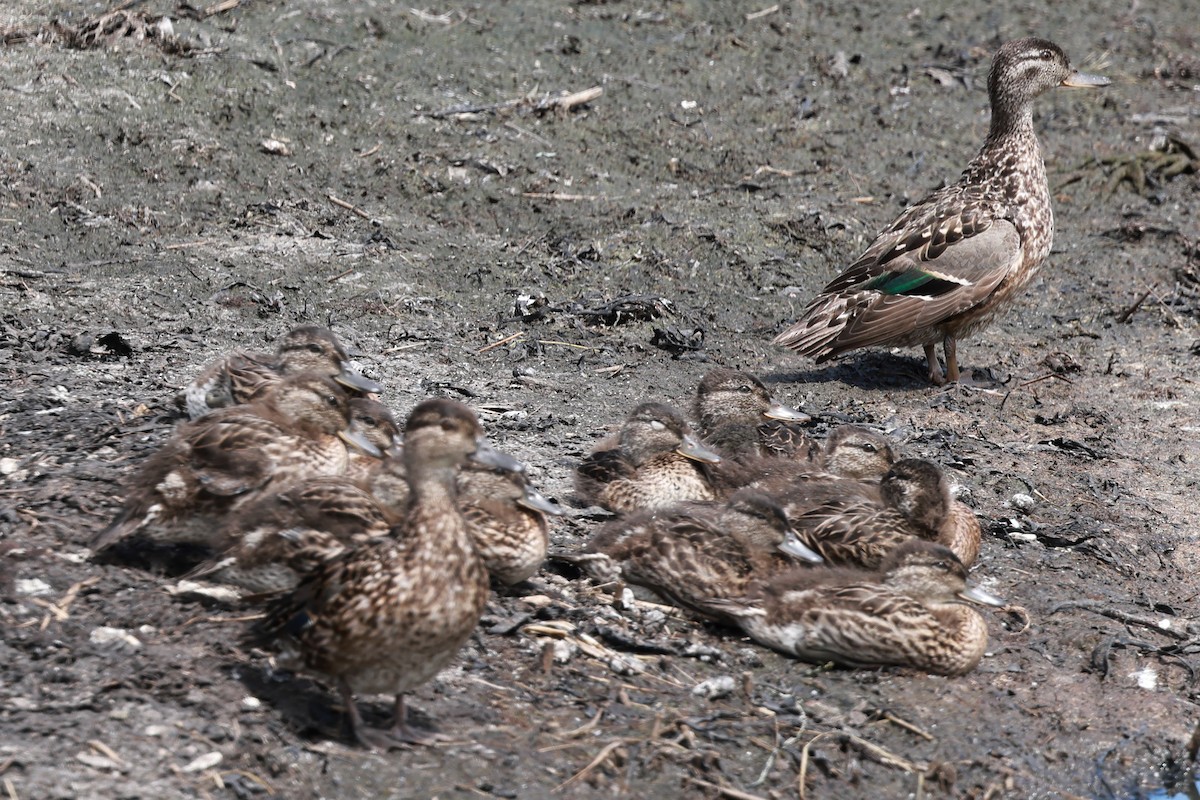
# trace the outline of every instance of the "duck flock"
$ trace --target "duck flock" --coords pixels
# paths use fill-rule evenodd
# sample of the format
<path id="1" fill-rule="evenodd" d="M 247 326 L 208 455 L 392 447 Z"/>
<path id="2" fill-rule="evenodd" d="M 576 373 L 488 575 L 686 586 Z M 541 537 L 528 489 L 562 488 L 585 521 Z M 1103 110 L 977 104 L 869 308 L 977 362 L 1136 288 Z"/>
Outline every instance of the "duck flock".
<path id="1" fill-rule="evenodd" d="M 247 639 L 278 653 L 280 663 L 326 677 L 341 693 L 356 740 L 374 749 L 439 738 L 408 723 L 403 698 L 450 663 L 480 621 L 493 580 L 512 585 L 535 575 L 548 556 L 547 516 L 562 512 L 529 485 L 522 464 L 489 446 L 474 412 L 449 399 L 427 399 L 412 409 L 402 430 L 376 395 L 381 387 L 350 369 L 344 348 L 329 330 L 308 325 L 287 333 L 274 355 L 234 354 L 205 369 L 178 398 L 189 418 L 133 479 L 123 510 L 92 544 L 96 553 L 188 548 L 198 555 L 188 576 L 237 585 L 265 609 Z M 974 669 L 987 648 L 987 624 L 966 602 L 1003 604 L 966 580 L 981 543 L 974 512 L 953 498 L 941 469 L 929 461 L 899 457 L 895 443 L 871 430 L 847 424 L 817 442 L 807 434 L 805 414 L 775 402 L 759 379 L 734 369 L 714 369 L 697 386 L 693 426 L 675 409 L 660 403 L 642 403 L 575 468 L 578 498 L 616 514 L 581 552 L 553 555 L 614 590 L 634 585 L 701 618 L 717 621 L 791 657 L 850 666 L 901 665 L 957 676 Z M 775 341 L 821 361 L 862 346 L 923 346 L 933 384 L 959 380 L 956 340 L 984 328 L 1033 276 L 1050 251 L 1053 229 L 1049 192 L 1032 122 L 1031 101 L 1055 86 L 1096 87 L 1108 80 L 1074 71 L 1060 47 L 1041 39 L 1020 39 L 1000 47 L 988 78 L 993 119 L 988 138 L 960 179 L 906 210 Z M 364 725 L 355 695 L 394 694 L 395 724 L 385 732 Z M 935 355 L 943 344 L 945 372 Z"/>
<path id="2" fill-rule="evenodd" d="M 457 401 L 431 397 L 412 409 L 402 430 L 377 394 L 381 388 L 352 369 L 342 343 L 326 328 L 304 325 L 283 336 L 275 354 L 234 353 L 205 369 L 177 398 L 189 417 L 132 478 L 122 510 L 91 544 L 97 557 L 188 558 L 187 577 L 232 585 L 263 612 L 245 635 L 249 644 L 276 652 L 280 665 L 325 677 L 341 694 L 355 740 L 373 749 L 436 741 L 440 735 L 408 724 L 403 698 L 448 665 L 478 625 L 493 581 L 511 585 L 533 577 L 548 559 L 548 518 L 563 511 L 528 484 L 523 464 L 489 446 L 475 413 Z M 575 468 L 577 499 L 613 512 L 582 551 L 550 555 L 603 587 L 637 587 L 704 620 L 715 620 L 785 654 L 810 661 L 855 666 L 899 664 L 950 676 L 974 669 L 987 645 L 987 625 L 966 602 L 1001 603 L 966 581 L 967 570 L 979 551 L 979 525 L 970 509 L 952 498 L 942 471 L 929 461 L 898 458 L 896 443 L 867 428 L 844 424 L 819 442 L 807 434 L 808 415 L 774 401 L 763 383 L 746 372 L 714 368 L 697 386 L 693 426 L 669 404 L 642 403 Z M 354 699 L 360 694 L 394 694 L 395 722 L 387 731 L 366 726 Z"/>

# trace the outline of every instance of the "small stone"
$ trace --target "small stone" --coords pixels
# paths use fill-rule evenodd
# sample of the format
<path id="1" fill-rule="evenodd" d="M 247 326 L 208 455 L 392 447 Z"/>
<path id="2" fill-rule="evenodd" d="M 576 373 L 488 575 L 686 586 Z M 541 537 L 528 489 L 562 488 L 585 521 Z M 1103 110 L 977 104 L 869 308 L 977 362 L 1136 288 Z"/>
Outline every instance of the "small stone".
<path id="1" fill-rule="evenodd" d="M 736 681 L 732 676 L 722 675 L 702 681 L 692 689 L 692 694 L 711 700 L 718 699 L 730 695 L 736 687 Z"/>
<path id="2" fill-rule="evenodd" d="M 244 710 L 251 711 L 257 710 L 261 708 L 262 704 L 261 700 L 253 696 L 245 696 L 241 702 L 241 706 Z"/>
<path id="3" fill-rule="evenodd" d="M 554 603 L 553 599 L 545 595 L 530 595 L 519 598 L 519 603 L 535 608 L 544 608 Z"/>
<path id="4" fill-rule="evenodd" d="M 0 475 L 9 476 L 16 472 L 19 468 L 20 460 L 13 458 L 8 457 L 4 458 L 0 458 Z"/>
<path id="5" fill-rule="evenodd" d="M 1010 505 L 1014 508 L 1027 513 L 1036 507 L 1037 503 L 1036 499 L 1031 495 L 1023 493 L 1015 493 L 1010 499 Z"/>
<path id="6" fill-rule="evenodd" d="M 162 736 L 168 732 L 168 727 L 163 725 L 149 725 L 144 728 L 143 735 L 149 738 L 156 738 Z"/>

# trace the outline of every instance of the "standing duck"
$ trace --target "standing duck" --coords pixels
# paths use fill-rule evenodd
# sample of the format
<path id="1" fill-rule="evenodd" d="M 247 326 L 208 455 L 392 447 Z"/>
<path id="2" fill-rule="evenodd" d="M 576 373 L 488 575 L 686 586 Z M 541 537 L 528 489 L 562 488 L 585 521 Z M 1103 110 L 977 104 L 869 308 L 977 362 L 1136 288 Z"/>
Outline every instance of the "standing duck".
<path id="1" fill-rule="evenodd" d="M 796 538 L 781 507 L 764 493 L 746 488 L 734 494 L 727 502 L 689 502 L 658 512 L 643 512 L 606 524 L 582 553 L 558 558 L 579 567 L 596 580 L 611 583 L 622 581 L 653 590 L 657 595 L 680 606 L 702 613 L 707 600 L 741 596 L 752 580 L 761 580 L 799 560 L 817 563 L 822 559 Z"/>
<path id="2" fill-rule="evenodd" d="M 1033 125 L 1032 103 L 1038 96 L 1055 87 L 1097 87 L 1109 84 L 1108 79 L 1074 71 L 1062 49 L 1045 39 L 1027 38 L 1004 43 L 995 54 L 987 80 L 992 122 L 985 143 L 956 183 L 936 191 L 895 219 L 858 258 L 808 305 L 800 319 L 773 341 L 821 362 L 849 351 L 873 345 L 924 347 L 930 381 L 937 385 L 960 379 L 956 353 L 957 340 L 985 328 L 1030 282 L 1051 250 L 1053 218 L 1044 165 Z M 944 347 L 945 373 L 939 364 L 935 349 L 940 341 Z"/>
<path id="3" fill-rule="evenodd" d="M 790 656 L 816 663 L 832 662 L 851 667 L 903 665 L 942 675 L 963 675 L 976 668 L 987 646 L 987 626 L 980 614 L 960 601 L 965 600 L 1000 607 L 1004 602 L 967 583 L 967 571 L 950 550 L 933 542 L 911 540 L 892 552 L 877 571 L 824 568 L 798 569 L 778 575 L 743 598 L 712 600 L 705 610 L 739 626 L 752 640 Z"/>
<path id="4" fill-rule="evenodd" d="M 474 412 L 459 402 L 432 398 L 417 405 L 406 422 L 403 458 L 411 494 L 405 518 L 388 536 L 357 547 L 321 564 L 292 592 L 273 602 L 250 636 L 256 641 L 280 645 L 281 661 L 331 678 L 339 690 L 356 740 L 367 747 L 386 749 L 406 743 L 428 743 L 438 735 L 408 725 L 404 695 L 432 678 L 450 662 L 473 631 L 485 607 L 489 589 L 487 572 L 471 541 L 467 525 L 456 503 L 455 474 L 467 459 L 498 469 L 521 471 L 520 463 L 489 447 Z M 355 694 L 395 694 L 395 720 L 389 732 L 367 728 L 357 707 Z"/>
<path id="5" fill-rule="evenodd" d="M 698 422 L 698 431 L 705 441 L 720 453 L 732 457 L 784 457 L 811 460 L 816 446 L 798 425 L 811 421 L 810 415 L 776 401 L 761 380 L 747 373 L 727 368 L 717 368 L 706 373 L 698 385 L 694 406 L 694 414 Z"/>
<path id="6" fill-rule="evenodd" d="M 282 338 L 274 354 L 238 352 L 218 360 L 208 366 L 182 391 L 177 399 L 192 420 L 215 409 L 248 402 L 256 398 L 266 387 L 279 381 L 282 377 L 303 372 L 315 372 L 336 379 L 351 392 L 366 394 L 382 391 L 380 385 L 364 377 L 350 366 L 348 353 L 336 336 L 328 328 L 312 325 L 296 327 Z"/>
<path id="7" fill-rule="evenodd" d="M 214 412 L 180 426 L 168 442 L 147 461 L 133 482 L 121 513 L 90 544 L 97 553 L 132 535 L 161 544 L 210 544 L 224 515 L 257 496 L 312 477 L 342 474 L 348 465 L 348 442 L 371 453 L 375 448 L 350 428 L 348 396 L 336 382 L 319 374 L 303 373 L 285 378 L 259 401 Z"/>
<path id="8" fill-rule="evenodd" d="M 810 487 L 797 486 L 782 504 L 799 538 L 831 564 L 849 564 L 875 569 L 898 546 L 914 538 L 937 542 L 948 547 L 966 567 L 974 563 L 980 548 L 980 524 L 970 508 L 953 499 L 942 471 L 933 462 L 917 459 L 902 459 L 894 464 L 875 488 L 860 484 L 852 491 L 842 484 L 814 484 Z"/>
<path id="9" fill-rule="evenodd" d="M 576 468 L 575 483 L 577 492 L 586 501 L 619 513 L 662 508 L 687 500 L 711 500 L 715 496 L 711 480 L 703 467 L 722 461 L 718 455 L 700 442 L 680 414 L 670 407 L 659 403 L 643 403 L 634 410 L 622 425 L 615 443 L 607 439 Z"/>

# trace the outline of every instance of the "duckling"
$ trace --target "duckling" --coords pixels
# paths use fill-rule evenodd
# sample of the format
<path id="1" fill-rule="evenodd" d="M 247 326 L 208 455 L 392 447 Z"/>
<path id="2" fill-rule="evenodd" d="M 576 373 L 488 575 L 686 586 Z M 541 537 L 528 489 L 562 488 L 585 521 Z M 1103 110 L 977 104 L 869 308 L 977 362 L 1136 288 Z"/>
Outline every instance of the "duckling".
<path id="1" fill-rule="evenodd" d="M 784 504 L 789 519 L 802 541 L 833 564 L 854 564 L 870 568 L 880 566 L 887 554 L 914 537 L 947 545 L 967 567 L 974 563 L 980 549 L 980 526 L 973 512 L 961 502 L 953 500 L 942 471 L 932 462 L 916 459 L 902 459 L 894 464 L 878 485 L 878 497 L 868 484 L 815 484 L 807 489 L 797 487 Z"/>
<path id="2" fill-rule="evenodd" d="M 996 52 L 987 81 L 992 117 L 986 141 L 956 183 L 938 190 L 904 211 L 878 235 L 865 252 L 808 304 L 801 318 L 773 341 L 821 362 L 859 348 L 876 345 L 924 347 L 930 381 L 936 385 L 959 380 L 956 341 L 986 327 L 1017 298 L 1050 253 L 1054 229 L 1051 198 L 1031 112 L 1034 99 L 1055 87 L 1097 87 L 1109 84 L 1108 79 L 1073 71 L 1063 50 L 1045 39 L 1029 38 L 1007 42 Z M 935 353 L 938 342 L 943 344 L 946 366 L 944 373 Z"/>
<path id="3" fill-rule="evenodd" d="M 258 397 L 263 390 L 284 376 L 306 372 L 313 372 L 334 378 L 351 392 L 366 394 L 381 392 L 379 384 L 364 377 L 351 367 L 345 348 L 330 330 L 320 326 L 306 325 L 295 328 L 283 337 L 274 354 L 238 352 L 218 360 L 208 366 L 175 398 L 192 420 L 215 409 L 250 402 Z"/>
<path id="4" fill-rule="evenodd" d="M 472 543 L 464 519 L 456 504 L 455 472 L 468 459 L 500 470 L 522 471 L 522 464 L 488 446 L 475 414 L 464 405 L 447 399 L 428 399 L 412 410 L 405 427 L 404 464 L 411 494 L 405 518 L 389 536 L 366 543 L 320 564 L 294 591 L 274 601 L 251 633 L 251 641 L 279 644 L 282 661 L 331 678 L 340 692 L 355 739 L 366 747 L 386 749 L 406 743 L 429 743 L 438 735 L 408 725 L 404 695 L 439 673 L 455 656 L 477 624 L 485 606 L 489 589 L 487 572 Z M 355 694 L 395 694 L 395 721 L 390 731 L 371 730 L 364 723 L 355 700 Z"/>
<path id="5" fill-rule="evenodd" d="M 348 462 L 347 442 L 371 453 L 373 446 L 349 429 L 349 406 L 346 392 L 330 378 L 308 372 L 286 377 L 259 401 L 218 411 L 180 426 L 168 442 L 148 460 L 134 480 L 123 507 L 112 523 L 92 540 L 91 547 L 96 554 L 133 535 L 160 544 L 209 544 L 223 515 L 261 493 L 268 493 L 310 477 L 344 473 Z"/>
<path id="6" fill-rule="evenodd" d="M 457 479 L 460 507 L 476 550 L 491 576 L 506 585 L 514 585 L 530 578 L 545 561 L 549 539 L 546 515 L 558 516 L 564 513 L 562 508 L 549 500 L 534 488 L 523 473 L 466 464 L 459 472 Z"/>
<path id="7" fill-rule="evenodd" d="M 650 589 L 677 605 L 702 613 L 708 599 L 742 596 L 750 582 L 796 563 L 795 559 L 818 563 L 822 559 L 796 538 L 781 507 L 764 493 L 748 489 L 736 493 L 726 502 L 688 502 L 657 512 L 643 512 L 606 524 L 582 553 L 558 558 L 580 567 L 602 583 L 623 581 Z"/>
<path id="8" fill-rule="evenodd" d="M 963 675 L 976 668 L 987 646 L 987 624 L 977 612 L 958 601 L 962 599 L 1000 607 L 1004 602 L 967 582 L 967 570 L 948 547 L 914 538 L 890 553 L 877 572 L 819 567 L 789 571 L 753 588 L 745 598 L 708 600 L 703 610 L 734 623 L 755 641 L 790 656 L 816 663 L 832 662 L 851 667 L 903 665 L 942 675 Z"/>
<path id="9" fill-rule="evenodd" d="M 817 446 L 798 425 L 812 421 L 809 415 L 776 401 L 761 380 L 747 373 L 727 368 L 717 368 L 706 373 L 698 385 L 693 411 L 698 422 L 698 431 L 706 442 L 723 455 L 731 457 L 786 457 L 812 461 Z"/>
<path id="10" fill-rule="evenodd" d="M 714 490 L 703 466 L 720 463 L 720 456 L 699 442 L 685 421 L 674 409 L 660 403 L 643 403 L 634 410 L 623 424 L 615 442 L 605 441 L 576 468 L 575 483 L 578 494 L 586 501 L 619 513 L 667 507 L 681 501 L 714 499 Z"/>

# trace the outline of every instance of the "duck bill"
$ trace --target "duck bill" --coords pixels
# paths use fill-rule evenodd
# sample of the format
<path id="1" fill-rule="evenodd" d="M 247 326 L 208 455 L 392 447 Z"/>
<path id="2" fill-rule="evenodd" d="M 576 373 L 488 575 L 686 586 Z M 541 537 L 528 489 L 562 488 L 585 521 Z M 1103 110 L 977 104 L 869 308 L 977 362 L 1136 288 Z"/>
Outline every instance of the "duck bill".
<path id="1" fill-rule="evenodd" d="M 353 428 L 348 428 L 339 432 L 339 437 L 349 445 L 364 454 L 376 458 L 382 458 L 384 454 L 376 445 L 369 440 L 359 431 Z"/>
<path id="2" fill-rule="evenodd" d="M 768 408 L 762 415 L 769 419 L 802 423 L 807 423 L 811 421 L 811 416 L 799 410 L 781 403 L 777 401 L 773 401 Z"/>
<path id="3" fill-rule="evenodd" d="M 555 516 L 561 516 L 565 514 L 565 510 L 557 504 L 551 501 L 531 486 L 526 485 L 523 497 L 518 500 L 519 504 L 527 509 Z"/>
<path id="4" fill-rule="evenodd" d="M 683 437 L 681 444 L 676 448 L 676 452 L 690 459 L 704 463 L 715 464 L 721 462 L 721 457 L 715 452 L 701 443 L 692 434 L 688 434 Z"/>
<path id="5" fill-rule="evenodd" d="M 977 586 L 971 585 L 967 585 L 958 595 L 966 600 L 983 605 L 1002 607 L 1006 605 L 1006 601 L 988 592 Z"/>
<path id="6" fill-rule="evenodd" d="M 824 560 L 822 556 L 810 548 L 801 541 L 794 530 L 789 528 L 785 535 L 784 541 L 779 546 L 779 550 L 788 555 L 810 563 L 823 563 Z"/>
<path id="7" fill-rule="evenodd" d="M 496 449 L 483 438 L 476 440 L 476 449 L 470 457 L 474 462 L 491 468 L 509 472 L 523 473 L 525 469 L 524 464 L 511 456 Z"/>
<path id="8" fill-rule="evenodd" d="M 333 378 L 336 382 L 349 389 L 366 394 L 377 394 L 382 392 L 383 387 L 378 383 L 363 376 L 352 368 L 348 363 L 342 362 L 341 367 L 341 372 Z"/>
<path id="9" fill-rule="evenodd" d="M 1078 72 L 1075 72 L 1062 81 L 1061 86 L 1071 88 L 1097 88 L 1110 85 L 1111 80 L 1107 77 Z"/>

